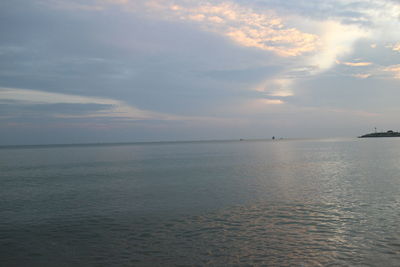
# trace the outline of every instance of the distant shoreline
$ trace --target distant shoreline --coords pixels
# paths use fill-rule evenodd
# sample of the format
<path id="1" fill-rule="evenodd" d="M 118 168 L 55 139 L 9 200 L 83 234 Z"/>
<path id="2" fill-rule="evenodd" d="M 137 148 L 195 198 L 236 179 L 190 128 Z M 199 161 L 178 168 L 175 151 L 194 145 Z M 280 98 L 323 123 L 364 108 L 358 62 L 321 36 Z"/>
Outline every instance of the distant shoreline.
<path id="1" fill-rule="evenodd" d="M 390 130 L 386 132 L 378 132 L 366 134 L 358 137 L 359 138 L 372 138 L 389 137 L 400 137 L 400 132 L 395 132 L 391 130 Z"/>

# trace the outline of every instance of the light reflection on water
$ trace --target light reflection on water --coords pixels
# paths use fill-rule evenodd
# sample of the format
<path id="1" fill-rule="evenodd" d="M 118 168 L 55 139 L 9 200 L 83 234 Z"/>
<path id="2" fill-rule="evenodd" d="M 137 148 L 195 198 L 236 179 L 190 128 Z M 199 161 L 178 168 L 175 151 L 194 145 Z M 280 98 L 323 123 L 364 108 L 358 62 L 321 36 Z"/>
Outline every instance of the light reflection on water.
<path id="1" fill-rule="evenodd" d="M 400 139 L 354 140 L 307 141 L 186 143 L 96 147 L 64 147 L 25 149 L 0 149 L 0 197 L 0 265 L 10 266 L 133 265 L 224 265 L 323 266 L 331 265 L 350 266 L 398 266 L 400 262 L 400 233 L 397 224 L 400 218 Z"/>

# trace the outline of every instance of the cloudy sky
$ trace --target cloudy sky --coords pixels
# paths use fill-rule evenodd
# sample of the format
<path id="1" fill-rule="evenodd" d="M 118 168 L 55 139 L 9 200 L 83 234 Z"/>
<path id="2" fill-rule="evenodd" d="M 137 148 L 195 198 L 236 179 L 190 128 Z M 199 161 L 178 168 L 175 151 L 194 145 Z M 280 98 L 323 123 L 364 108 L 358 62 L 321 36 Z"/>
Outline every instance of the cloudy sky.
<path id="1" fill-rule="evenodd" d="M 229 1 L 179 0 L 1 0 L 0 5 L 0 144 L 25 144 L 217 139 L 286 137 L 290 138 L 355 136 L 372 131 L 375 126 L 380 130 L 400 130 L 400 0 L 233 0 Z"/>

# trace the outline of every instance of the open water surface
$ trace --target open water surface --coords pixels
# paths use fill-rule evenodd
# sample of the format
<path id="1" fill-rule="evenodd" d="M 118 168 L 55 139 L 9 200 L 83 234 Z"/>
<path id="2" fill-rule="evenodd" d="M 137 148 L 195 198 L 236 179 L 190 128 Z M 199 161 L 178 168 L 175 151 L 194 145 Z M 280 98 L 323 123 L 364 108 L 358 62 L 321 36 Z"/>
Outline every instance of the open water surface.
<path id="1" fill-rule="evenodd" d="M 189 265 L 346 266 L 400 266 L 400 138 L 364 139 L 195 142 L 104 145 L 13 147 L 0 147 L 0 266 L 142 266 Z"/>

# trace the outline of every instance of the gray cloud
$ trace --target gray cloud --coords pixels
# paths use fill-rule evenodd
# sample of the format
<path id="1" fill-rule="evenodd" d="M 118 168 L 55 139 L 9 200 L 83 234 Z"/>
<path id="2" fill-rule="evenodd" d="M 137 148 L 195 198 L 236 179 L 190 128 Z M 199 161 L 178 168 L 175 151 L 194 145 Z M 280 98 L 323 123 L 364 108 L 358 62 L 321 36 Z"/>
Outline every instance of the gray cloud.
<path id="1" fill-rule="evenodd" d="M 367 11 L 379 8 L 387 1 L 351 1 L 323 0 L 318 1 L 296 0 L 281 1 L 277 0 L 263 0 L 259 1 L 239 1 L 246 4 L 271 8 L 278 10 L 283 13 L 287 12 L 305 17 L 308 17 L 319 20 L 328 20 L 326 19 L 338 20 L 345 24 L 354 24 L 366 27 L 372 27 L 374 24 L 370 15 Z"/>
<path id="2" fill-rule="evenodd" d="M 85 115 L 93 113 L 93 112 L 106 111 L 112 108 L 112 105 L 104 104 L 99 104 L 89 103 L 85 104 L 69 103 L 40 104 L 34 104 L 26 103 L 19 101 L 14 101 L 0 100 L 0 112 L 1 116 L 16 118 L 20 117 L 29 118 L 38 118 L 43 119 L 49 117 L 54 117 L 58 115 Z"/>

